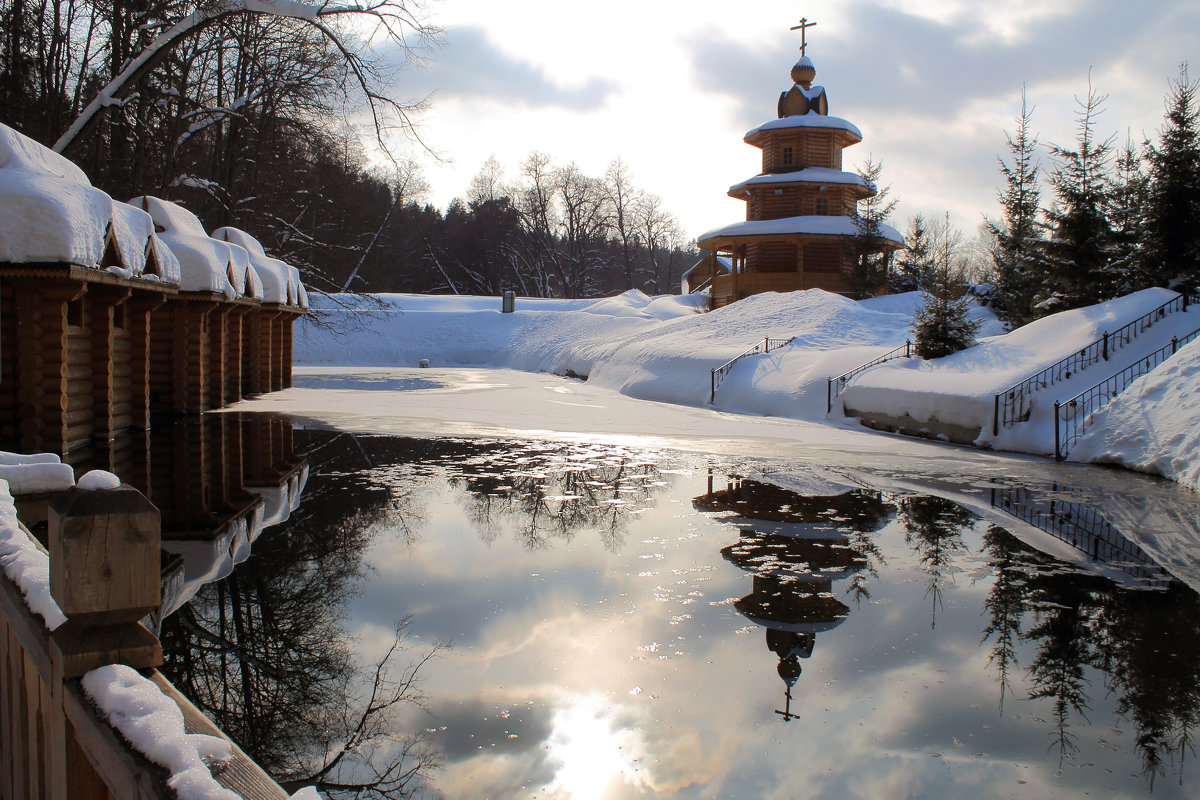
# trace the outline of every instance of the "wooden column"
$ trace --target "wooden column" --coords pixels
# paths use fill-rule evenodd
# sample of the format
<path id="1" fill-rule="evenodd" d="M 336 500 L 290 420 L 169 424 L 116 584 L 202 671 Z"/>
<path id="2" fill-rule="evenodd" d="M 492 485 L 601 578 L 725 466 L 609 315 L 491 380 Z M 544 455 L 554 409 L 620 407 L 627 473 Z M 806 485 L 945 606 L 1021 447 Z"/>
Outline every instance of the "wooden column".
<path id="1" fill-rule="evenodd" d="M 83 283 L 15 281 L 17 323 L 16 344 L 16 372 L 18 416 L 20 421 L 20 446 L 26 452 L 49 452 L 65 456 L 68 448 L 68 304 L 83 297 L 88 288 Z"/>
<path id="2" fill-rule="evenodd" d="M 293 352 L 293 344 L 294 324 L 298 316 L 294 313 L 284 313 L 281 317 L 280 323 L 281 327 L 282 355 L 282 377 L 280 389 L 290 388 L 292 384 Z"/>
<path id="3" fill-rule="evenodd" d="M 117 431 L 128 428 L 132 420 L 130 398 L 130 336 L 125 324 L 126 310 L 123 305 L 131 297 L 131 290 L 127 288 L 93 286 L 88 295 L 87 322 L 84 333 L 89 339 L 91 364 L 90 376 L 92 421 L 92 438 L 100 444 L 111 440 Z"/>
<path id="4" fill-rule="evenodd" d="M 226 342 L 225 366 L 227 371 L 223 404 L 235 403 L 242 398 L 244 377 L 243 373 L 245 364 L 244 353 L 245 348 L 246 318 L 252 307 L 248 306 L 237 306 L 228 317 L 228 334 Z"/>
<path id="5" fill-rule="evenodd" d="M 233 307 L 227 303 L 214 307 L 207 317 L 208 338 L 207 349 L 205 356 L 207 374 L 203 377 L 205 389 L 202 410 L 219 408 L 223 405 L 226 392 L 229 321 Z"/>
<path id="6" fill-rule="evenodd" d="M 19 450 L 20 427 L 19 423 L 16 374 L 16 348 L 12 346 L 17 340 L 17 320 L 14 285 L 10 279 L 0 279 L 0 343 L 4 348 L 0 357 L 0 448 L 15 451 Z"/>
<path id="7" fill-rule="evenodd" d="M 126 304 L 126 321 L 129 337 L 130 427 L 136 429 L 149 428 L 152 406 L 151 373 L 151 357 L 154 344 L 152 337 L 159 334 L 166 343 L 169 332 L 169 325 L 161 332 L 155 330 L 152 324 L 154 311 L 162 306 L 165 301 L 164 295 L 137 293 Z"/>

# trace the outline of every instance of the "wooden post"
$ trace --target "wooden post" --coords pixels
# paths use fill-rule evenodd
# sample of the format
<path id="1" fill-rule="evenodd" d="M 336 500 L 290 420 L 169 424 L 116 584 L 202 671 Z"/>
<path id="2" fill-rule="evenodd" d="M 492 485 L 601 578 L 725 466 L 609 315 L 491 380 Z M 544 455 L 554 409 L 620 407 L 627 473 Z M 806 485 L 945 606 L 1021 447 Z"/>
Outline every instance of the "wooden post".
<path id="1" fill-rule="evenodd" d="M 95 668 L 119 662 L 139 669 L 162 665 L 161 643 L 138 621 L 161 604 L 160 553 L 160 511 L 135 488 L 125 485 L 110 489 L 68 489 L 49 506 L 50 592 L 67 618 L 51 635 L 51 658 L 56 674 L 64 678 L 78 677 Z"/>

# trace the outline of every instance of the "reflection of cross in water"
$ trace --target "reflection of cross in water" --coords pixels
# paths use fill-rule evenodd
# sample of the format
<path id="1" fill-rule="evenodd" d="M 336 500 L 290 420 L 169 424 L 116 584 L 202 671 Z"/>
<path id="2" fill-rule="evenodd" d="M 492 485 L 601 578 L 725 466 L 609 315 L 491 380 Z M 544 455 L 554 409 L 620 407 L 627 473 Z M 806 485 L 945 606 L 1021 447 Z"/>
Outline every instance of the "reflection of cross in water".
<path id="1" fill-rule="evenodd" d="M 799 715 L 792 714 L 790 711 L 790 705 L 792 697 L 790 687 L 785 688 L 785 709 L 781 711 L 776 708 L 775 713 L 783 717 L 785 722 L 789 722 L 793 719 L 800 719 Z"/>
<path id="2" fill-rule="evenodd" d="M 806 18 L 801 18 L 800 25 L 791 27 L 790 30 L 801 30 L 802 36 L 802 43 L 800 49 L 802 56 L 805 54 L 806 46 L 806 28 L 815 26 L 817 22 L 808 22 Z"/>

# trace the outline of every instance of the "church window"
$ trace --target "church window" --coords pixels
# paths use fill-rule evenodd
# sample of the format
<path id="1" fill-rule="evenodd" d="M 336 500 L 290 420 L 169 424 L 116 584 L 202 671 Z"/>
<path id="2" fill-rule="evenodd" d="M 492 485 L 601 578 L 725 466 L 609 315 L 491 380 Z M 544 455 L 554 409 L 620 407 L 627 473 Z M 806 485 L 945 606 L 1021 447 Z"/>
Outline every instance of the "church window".
<path id="1" fill-rule="evenodd" d="M 829 215 L 829 200 L 825 197 L 818 197 L 815 202 L 816 204 L 816 215 L 823 216 Z"/>
<path id="2" fill-rule="evenodd" d="M 782 164 L 785 166 L 790 166 L 794 164 L 794 151 L 792 146 L 786 146 L 782 148 Z"/>

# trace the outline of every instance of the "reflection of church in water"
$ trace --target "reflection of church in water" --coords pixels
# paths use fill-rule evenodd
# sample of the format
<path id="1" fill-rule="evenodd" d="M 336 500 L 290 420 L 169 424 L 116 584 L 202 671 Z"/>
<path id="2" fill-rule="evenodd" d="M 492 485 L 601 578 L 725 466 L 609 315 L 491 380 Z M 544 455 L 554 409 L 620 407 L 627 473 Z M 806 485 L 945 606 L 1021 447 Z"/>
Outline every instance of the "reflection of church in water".
<path id="1" fill-rule="evenodd" d="M 827 484 L 818 489 L 822 494 L 803 495 L 771 484 L 742 479 L 731 479 L 724 490 L 714 490 L 711 474 L 707 493 L 692 500 L 698 510 L 737 514 L 725 520 L 739 527 L 739 541 L 722 549 L 723 558 L 753 574 L 751 592 L 734 603 L 735 608 L 750 621 L 766 629 L 766 647 L 780 659 L 776 670 L 785 684 L 785 708 L 777 711 L 786 721 L 796 717 L 790 712 L 791 692 L 802 671 L 800 660 L 812 656 L 816 634 L 833 629 L 843 622 L 851 609 L 837 595 L 853 594 L 857 584 L 852 578 L 869 565 L 869 556 L 854 535 L 879 530 L 896 510 L 877 493 Z"/>

